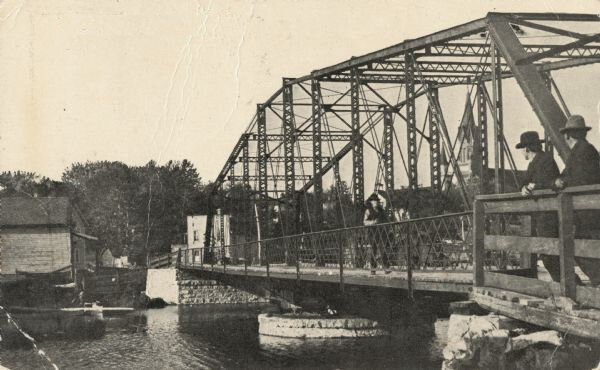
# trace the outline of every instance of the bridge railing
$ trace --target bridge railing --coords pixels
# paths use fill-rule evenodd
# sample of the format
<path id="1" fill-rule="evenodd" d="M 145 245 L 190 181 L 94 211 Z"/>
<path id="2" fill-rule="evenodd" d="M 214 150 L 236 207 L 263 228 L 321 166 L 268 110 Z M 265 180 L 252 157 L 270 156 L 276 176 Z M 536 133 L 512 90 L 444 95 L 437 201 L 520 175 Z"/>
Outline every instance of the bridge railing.
<path id="1" fill-rule="evenodd" d="M 331 230 L 301 234 L 225 246 L 213 246 L 209 248 L 194 248 L 182 251 L 178 261 L 185 266 L 215 269 L 242 269 L 264 270 L 269 275 L 274 269 L 288 271 L 294 268 L 299 277 L 304 271 L 327 270 L 327 274 L 343 274 L 344 270 L 371 269 L 373 259 L 377 267 L 398 271 L 428 270 L 439 271 L 472 271 L 472 212 L 463 212 L 375 225 Z M 519 266 L 519 259 L 509 252 L 487 253 L 484 266 L 489 270 L 505 269 Z M 502 220 L 506 230 L 511 231 L 511 217 Z"/>
<path id="2" fill-rule="evenodd" d="M 164 268 L 173 266 L 176 262 L 178 258 L 178 252 L 170 252 L 161 255 L 155 256 L 149 259 L 148 264 L 148 268 Z"/>
<path id="3" fill-rule="evenodd" d="M 600 258 L 600 230 L 590 230 L 582 224 L 600 216 L 600 185 L 569 188 L 559 193 L 548 190 L 534 192 L 531 196 L 523 197 L 520 193 L 478 196 L 474 203 L 473 247 L 474 273 L 474 286 L 479 287 L 491 287 L 542 298 L 561 296 L 568 297 L 581 304 L 593 307 L 600 308 L 600 289 L 589 286 L 577 285 L 575 267 L 582 258 L 588 258 L 587 262 L 597 263 L 595 271 L 599 273 L 600 261 L 592 261 Z M 486 258 L 491 253 L 520 254 L 520 267 L 530 267 L 534 272 L 536 267 L 535 254 L 559 256 L 560 266 L 560 282 L 544 281 L 532 277 L 520 276 L 504 271 L 486 271 Z M 503 231 L 507 230 L 506 224 L 489 221 L 500 217 L 504 220 L 534 216 L 533 221 L 540 215 L 548 215 L 552 213 L 558 216 L 558 237 L 530 236 L 536 233 L 511 235 Z"/>

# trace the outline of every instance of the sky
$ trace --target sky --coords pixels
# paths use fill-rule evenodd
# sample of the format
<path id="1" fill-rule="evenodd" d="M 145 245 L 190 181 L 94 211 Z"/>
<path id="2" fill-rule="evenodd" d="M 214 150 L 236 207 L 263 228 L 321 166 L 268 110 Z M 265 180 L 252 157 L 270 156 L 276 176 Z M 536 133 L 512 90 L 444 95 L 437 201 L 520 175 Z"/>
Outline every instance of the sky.
<path id="1" fill-rule="evenodd" d="M 254 114 L 257 104 L 263 102 L 280 86 L 282 77 L 298 77 L 343 60 L 485 16 L 488 11 L 512 12 L 565 12 L 600 13 L 600 1 L 420 1 L 262 0 L 253 1 L 121 0 L 37 0 L 27 1 L 5 0 L 0 2 L 0 170 L 28 170 L 57 180 L 71 163 L 99 160 L 117 160 L 132 165 L 142 165 L 151 160 L 191 159 L 205 181 L 215 179 L 234 145 Z M 600 67 L 594 64 L 577 77 L 555 77 L 573 111 L 581 112 L 595 129 L 591 136 L 600 144 L 600 95 L 594 88 L 600 84 Z M 507 88 L 506 99 L 520 101 L 516 113 L 506 115 L 506 119 L 519 120 L 521 110 L 526 110 L 527 122 L 521 122 L 506 134 L 513 144 L 524 127 L 539 127 L 522 95 Z M 450 105 L 464 107 L 463 94 Z M 569 82 L 589 83 L 589 90 Z M 459 110 L 450 121 L 461 118 Z"/>

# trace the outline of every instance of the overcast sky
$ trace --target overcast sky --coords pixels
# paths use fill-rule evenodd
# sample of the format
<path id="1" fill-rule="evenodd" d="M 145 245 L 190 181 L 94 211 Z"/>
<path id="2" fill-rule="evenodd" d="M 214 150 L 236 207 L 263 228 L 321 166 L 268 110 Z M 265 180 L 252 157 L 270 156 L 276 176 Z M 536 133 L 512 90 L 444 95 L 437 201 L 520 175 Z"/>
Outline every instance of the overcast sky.
<path id="1" fill-rule="evenodd" d="M 0 7 L 0 170 L 27 170 L 58 179 L 65 168 L 74 162 L 90 160 L 118 160 L 135 166 L 151 160 L 190 159 L 205 180 L 214 179 L 255 110 L 256 104 L 265 101 L 281 84 L 281 77 L 296 77 L 349 58 L 485 16 L 488 11 L 580 12 L 600 13 L 599 1 L 412 1 L 295 1 L 283 0 L 253 1 L 115 0 L 111 1 L 53 0 L 25 1 L 4 0 Z M 589 83 L 589 87 L 565 87 L 568 102 L 585 115 L 587 120 L 597 128 L 599 120 L 597 87 L 600 83 L 600 67 L 587 67 L 580 81 Z M 520 128 L 510 129 L 509 140 L 517 139 Z"/>

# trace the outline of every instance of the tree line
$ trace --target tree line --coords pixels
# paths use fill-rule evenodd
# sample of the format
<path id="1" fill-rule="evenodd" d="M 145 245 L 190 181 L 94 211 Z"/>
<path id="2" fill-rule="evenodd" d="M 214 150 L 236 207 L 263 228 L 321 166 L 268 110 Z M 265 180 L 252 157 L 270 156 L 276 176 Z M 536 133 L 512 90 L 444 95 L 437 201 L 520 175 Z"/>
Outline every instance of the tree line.
<path id="1" fill-rule="evenodd" d="M 211 184 L 203 184 L 200 176 L 191 161 L 172 161 L 159 165 L 152 161 L 143 166 L 129 166 L 121 162 L 99 161 L 73 164 L 63 172 L 61 180 L 57 181 L 29 172 L 4 172 L 0 174 L 1 196 L 28 196 L 49 197 L 66 196 L 81 213 L 86 225 L 86 232 L 99 238 L 102 247 L 109 248 L 115 256 L 128 255 L 132 261 L 144 264 L 146 256 L 167 252 L 172 243 L 183 243 L 183 235 L 186 231 L 186 216 L 192 214 L 206 214 L 208 210 L 208 192 Z"/>
<path id="2" fill-rule="evenodd" d="M 0 173 L 0 197 L 23 196 L 53 197 L 67 196 L 82 215 L 86 225 L 86 232 L 99 238 L 102 248 L 108 248 L 116 256 L 127 255 L 133 263 L 144 264 L 148 256 L 169 252 L 171 244 L 182 244 L 187 229 L 186 216 L 194 214 L 208 214 L 212 209 L 221 208 L 225 214 L 231 215 L 231 230 L 238 240 L 256 240 L 256 214 L 255 205 L 263 201 L 253 190 L 238 183 L 218 189 L 212 197 L 213 183 L 204 183 L 193 164 L 189 160 L 169 161 L 161 165 L 153 161 L 141 166 L 132 166 L 116 161 L 89 161 L 85 163 L 74 163 L 63 172 L 59 182 L 30 172 L 17 171 Z M 297 207 L 275 201 L 268 201 L 269 217 L 262 227 L 262 237 L 274 237 L 295 233 L 354 226 L 361 222 L 361 218 L 355 216 L 362 206 L 353 204 L 350 188 L 343 181 L 326 189 L 323 194 L 323 224 L 315 225 L 315 210 L 317 206 L 313 194 L 308 193 L 295 199 L 297 205 L 300 201 L 302 215 L 298 218 Z M 415 192 L 407 189 L 396 189 L 390 195 L 392 207 L 408 209 L 412 217 L 424 217 L 442 213 L 461 210 L 458 193 L 454 191 L 444 194 L 434 194 L 424 188 Z"/>

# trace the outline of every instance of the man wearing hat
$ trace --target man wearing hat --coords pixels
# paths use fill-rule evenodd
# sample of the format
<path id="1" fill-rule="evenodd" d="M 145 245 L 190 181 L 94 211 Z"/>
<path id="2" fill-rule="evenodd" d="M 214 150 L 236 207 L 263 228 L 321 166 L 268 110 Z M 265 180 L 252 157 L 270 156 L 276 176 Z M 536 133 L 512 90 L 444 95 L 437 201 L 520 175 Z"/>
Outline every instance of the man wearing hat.
<path id="1" fill-rule="evenodd" d="M 381 257 L 382 263 L 385 270 L 386 274 L 392 272 L 389 269 L 389 262 L 385 248 L 385 244 L 380 241 L 386 239 L 385 230 L 372 227 L 374 228 L 368 228 L 367 232 L 371 247 L 370 256 L 371 274 L 375 276 L 377 265 L 377 257 Z M 366 226 L 379 224 L 388 222 L 388 218 L 384 209 L 381 204 L 381 200 L 377 194 L 373 192 L 366 202 L 366 210 L 364 216 L 364 225 Z"/>
<path id="2" fill-rule="evenodd" d="M 521 191 L 523 196 L 527 196 L 531 194 L 533 190 L 548 189 L 552 187 L 553 182 L 559 175 L 559 169 L 551 154 L 547 153 L 542 150 L 542 143 L 537 132 L 533 131 L 526 131 L 520 137 L 520 141 L 516 146 L 517 149 L 522 149 L 525 159 L 529 161 L 526 173 L 523 179 L 523 184 Z M 534 235 L 540 237 L 558 237 L 558 219 L 556 214 L 552 212 L 546 212 L 535 215 L 537 216 L 532 218 Z M 560 281 L 560 262 L 559 257 L 548 255 L 539 255 L 545 266 L 554 281 Z"/>
<path id="3" fill-rule="evenodd" d="M 586 126 L 584 118 L 579 115 L 573 115 L 568 118 L 566 125 L 560 131 L 563 135 L 567 144 L 571 150 L 571 152 L 565 168 L 561 174 L 554 182 L 555 188 L 561 190 L 568 186 L 576 186 L 596 184 L 600 184 L 600 157 L 595 147 L 586 140 L 587 132 L 592 128 Z M 575 238 L 584 239 L 600 239 L 600 218 L 597 211 L 594 210 L 590 211 L 579 211 L 575 212 Z M 576 257 L 576 260 L 581 269 L 590 279 L 593 285 L 600 285 L 600 260 L 586 258 Z"/>
<path id="4" fill-rule="evenodd" d="M 586 126 L 584 118 L 579 115 L 573 115 L 568 118 L 566 125 L 560 131 L 563 135 L 567 144 L 571 150 L 571 154 L 561 175 L 556 179 L 554 184 L 556 188 L 563 189 L 568 186 L 575 186 L 595 184 L 600 183 L 600 159 L 597 150 L 586 140 L 587 132 L 592 128 Z"/>

